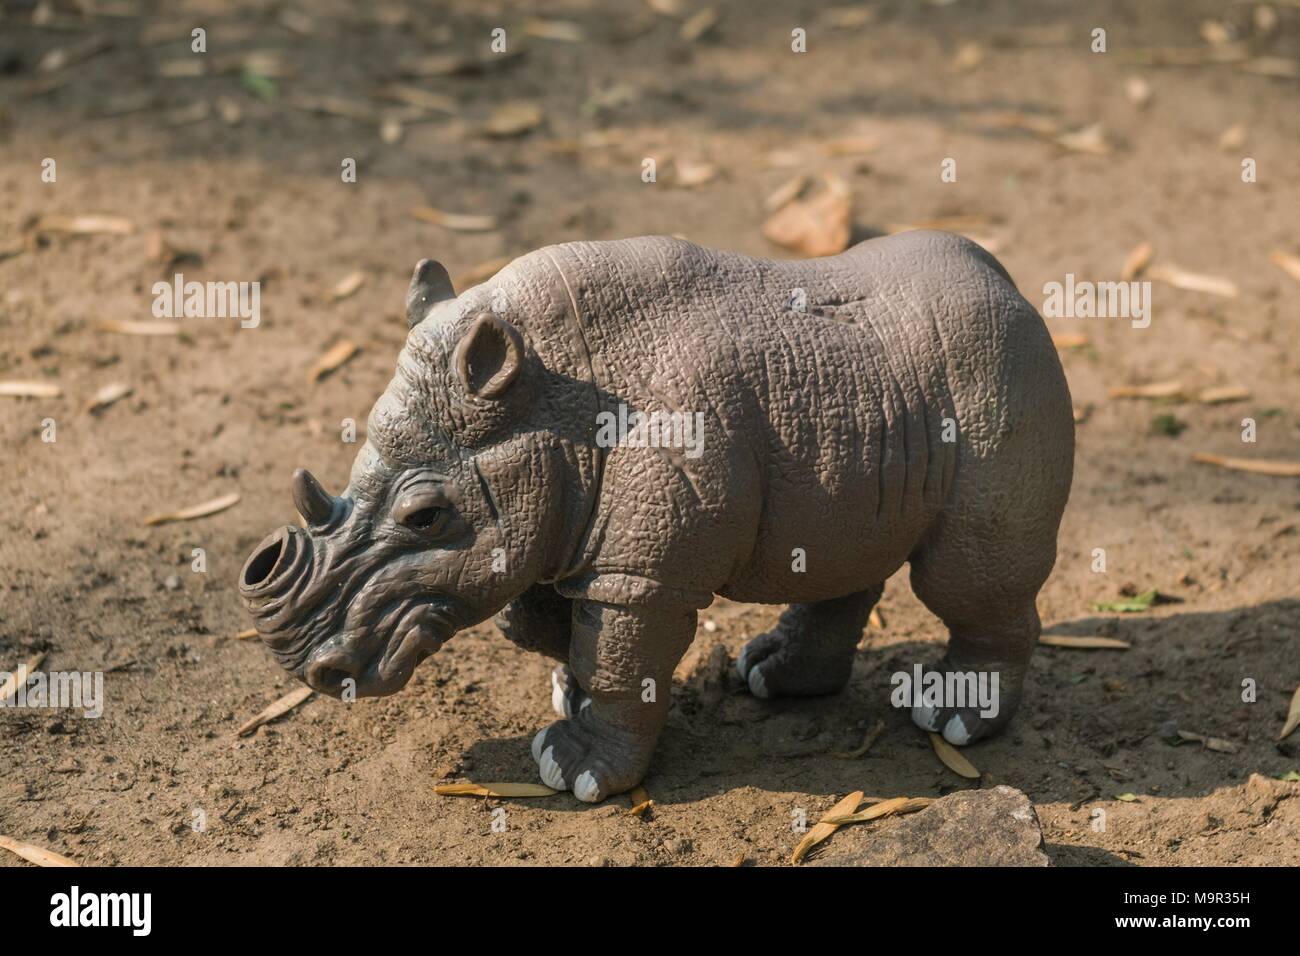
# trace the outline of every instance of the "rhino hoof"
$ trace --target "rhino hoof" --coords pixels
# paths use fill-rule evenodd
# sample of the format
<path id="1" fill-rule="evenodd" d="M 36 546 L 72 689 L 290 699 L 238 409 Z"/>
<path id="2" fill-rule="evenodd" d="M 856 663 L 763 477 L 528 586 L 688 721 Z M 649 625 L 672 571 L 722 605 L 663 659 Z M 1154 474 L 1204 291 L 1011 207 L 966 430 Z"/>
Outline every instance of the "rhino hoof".
<path id="1" fill-rule="evenodd" d="M 562 770 L 553 757 L 553 748 L 548 746 L 541 755 L 539 763 L 540 777 L 547 786 L 557 790 L 567 789 L 567 785 L 564 779 Z"/>
<path id="2" fill-rule="evenodd" d="M 576 798 L 584 802 L 594 803 L 600 801 L 599 786 L 594 775 L 591 771 L 583 771 L 576 780 L 573 787 L 573 793 Z"/>

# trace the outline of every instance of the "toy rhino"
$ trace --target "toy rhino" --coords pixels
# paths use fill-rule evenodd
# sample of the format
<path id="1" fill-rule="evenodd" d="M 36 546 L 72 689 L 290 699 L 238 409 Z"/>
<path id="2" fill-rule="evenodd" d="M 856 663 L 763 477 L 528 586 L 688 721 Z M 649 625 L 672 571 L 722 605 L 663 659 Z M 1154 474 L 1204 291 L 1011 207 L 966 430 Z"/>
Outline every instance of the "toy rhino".
<path id="1" fill-rule="evenodd" d="M 1040 626 L 1034 599 L 1055 561 L 1057 531 L 1073 474 L 1073 417 L 1063 371 L 1044 323 L 991 255 L 965 238 L 937 232 L 912 232 L 865 242 L 835 257 L 801 261 L 764 261 L 663 237 L 557 245 L 520 257 L 488 281 L 457 296 L 442 266 L 422 260 L 408 292 L 409 335 L 394 378 L 375 406 L 345 494 L 333 498 L 304 470 L 293 475 L 293 497 L 306 526 L 281 528 L 258 545 L 241 572 L 240 591 L 261 636 L 282 665 L 318 690 L 339 697 L 392 694 L 456 632 L 492 617 L 511 641 L 561 661 L 552 676 L 552 704 L 563 717 L 538 733 L 531 747 L 544 782 L 593 803 L 641 782 L 668 714 L 671 678 L 714 594 L 739 602 L 789 603 L 775 628 L 747 643 L 736 664 L 750 692 L 759 697 L 827 694 L 844 688 L 865 623 L 886 579 L 908 561 L 914 592 L 950 630 L 946 656 L 933 674 L 995 673 L 1001 677 L 997 715 L 949 700 L 914 705 L 915 723 L 962 745 L 997 731 L 1014 713 Z"/>

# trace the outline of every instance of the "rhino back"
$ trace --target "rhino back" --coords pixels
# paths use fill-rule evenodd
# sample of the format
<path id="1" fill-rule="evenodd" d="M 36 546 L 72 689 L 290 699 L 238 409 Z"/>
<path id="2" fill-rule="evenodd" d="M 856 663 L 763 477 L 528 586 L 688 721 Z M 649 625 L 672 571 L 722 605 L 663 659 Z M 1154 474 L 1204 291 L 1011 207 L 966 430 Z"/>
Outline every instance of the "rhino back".
<path id="1" fill-rule="evenodd" d="M 836 257 L 798 261 L 762 260 L 661 237 L 556 246 L 541 251 L 565 284 L 603 406 L 704 413 L 704 454 L 696 460 L 639 449 L 613 451 L 605 467 L 600 508 L 588 555 L 594 567 L 642 568 L 648 577 L 752 601 L 820 600 L 881 580 L 903 563 L 944 506 L 959 470 L 996 453 L 1004 436 L 1033 425 L 1037 403 L 1047 401 L 1054 424 L 1070 405 L 1057 359 L 1044 325 L 993 258 L 970 241 L 944 233 L 914 232 L 863 243 Z M 796 548 L 808 553 L 808 574 L 791 569 Z"/>

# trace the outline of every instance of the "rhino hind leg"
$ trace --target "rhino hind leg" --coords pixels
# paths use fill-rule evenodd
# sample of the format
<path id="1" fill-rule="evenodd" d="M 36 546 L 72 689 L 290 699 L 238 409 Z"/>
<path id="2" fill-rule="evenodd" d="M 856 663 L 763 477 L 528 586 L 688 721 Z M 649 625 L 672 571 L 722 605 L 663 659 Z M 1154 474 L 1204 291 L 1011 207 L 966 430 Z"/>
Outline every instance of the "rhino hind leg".
<path id="1" fill-rule="evenodd" d="M 849 681 L 855 652 L 870 613 L 883 591 L 883 584 L 843 597 L 807 604 L 792 604 L 782 614 L 776 627 L 748 642 L 737 658 L 737 671 L 754 696 L 762 698 L 823 695 L 840 691 Z"/>
<path id="2" fill-rule="evenodd" d="M 965 745 L 994 734 L 1007 724 L 1020 705 L 1026 673 L 1041 630 L 1035 599 L 1055 560 L 1055 521 L 1035 527 L 1001 523 L 997 535 L 982 519 L 942 518 L 937 535 L 911 560 L 911 584 L 919 600 L 947 626 L 950 638 L 943 659 L 933 669 L 945 675 L 945 684 L 967 688 L 962 706 L 950 698 L 938 706 L 916 705 L 912 709 L 913 722 L 923 729 L 941 734 L 953 745 Z M 991 692 L 993 707 L 970 702 L 971 674 Z"/>

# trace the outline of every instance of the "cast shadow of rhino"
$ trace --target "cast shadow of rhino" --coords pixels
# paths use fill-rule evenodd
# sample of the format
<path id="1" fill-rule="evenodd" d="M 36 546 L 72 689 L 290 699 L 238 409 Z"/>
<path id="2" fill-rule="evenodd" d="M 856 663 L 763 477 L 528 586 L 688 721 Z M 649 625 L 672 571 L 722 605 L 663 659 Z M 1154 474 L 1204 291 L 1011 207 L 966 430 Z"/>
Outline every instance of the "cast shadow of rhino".
<path id="1" fill-rule="evenodd" d="M 1300 600 L 1287 599 L 1223 611 L 1085 617 L 1049 626 L 1044 633 L 1069 636 L 1102 635 L 1130 642 L 1130 650 L 1079 650 L 1042 646 L 1034 657 L 1023 707 L 1001 735 L 963 750 L 983 775 L 980 781 L 965 781 L 941 765 L 926 734 L 913 725 L 908 711 L 891 706 L 892 675 L 936 662 L 944 649 L 934 622 L 935 640 L 889 642 L 889 632 L 867 631 L 849 686 L 839 694 L 817 698 L 762 700 L 751 697 L 730 665 L 750 633 L 701 630 L 674 684 L 674 704 L 645 785 L 658 807 L 715 800 L 744 791 L 737 828 L 788 826 L 791 814 L 805 808 L 812 819 L 829 800 L 857 789 L 874 796 L 940 796 L 958 789 L 1005 784 L 1021 789 L 1037 804 L 1056 804 L 1065 826 L 1080 830 L 1080 841 L 1048 846 L 1049 855 L 1062 864 L 1126 865 L 1129 861 L 1089 842 L 1097 807 L 1114 807 L 1118 793 L 1198 798 L 1247 781 L 1253 772 L 1273 778 L 1294 768 L 1300 742 L 1276 741 L 1295 682 L 1295 636 L 1300 626 Z M 482 739 L 469 748 L 479 779 L 535 780 L 528 735 Z M 1179 730 L 1226 740 L 1232 753 L 1170 743 Z M 547 809 L 566 812 L 595 811 L 566 794 L 546 799 Z M 846 757 L 879 721 L 885 726 L 866 755 Z M 538 728 L 555 717 L 538 712 Z M 626 795 L 605 802 L 626 806 Z"/>

